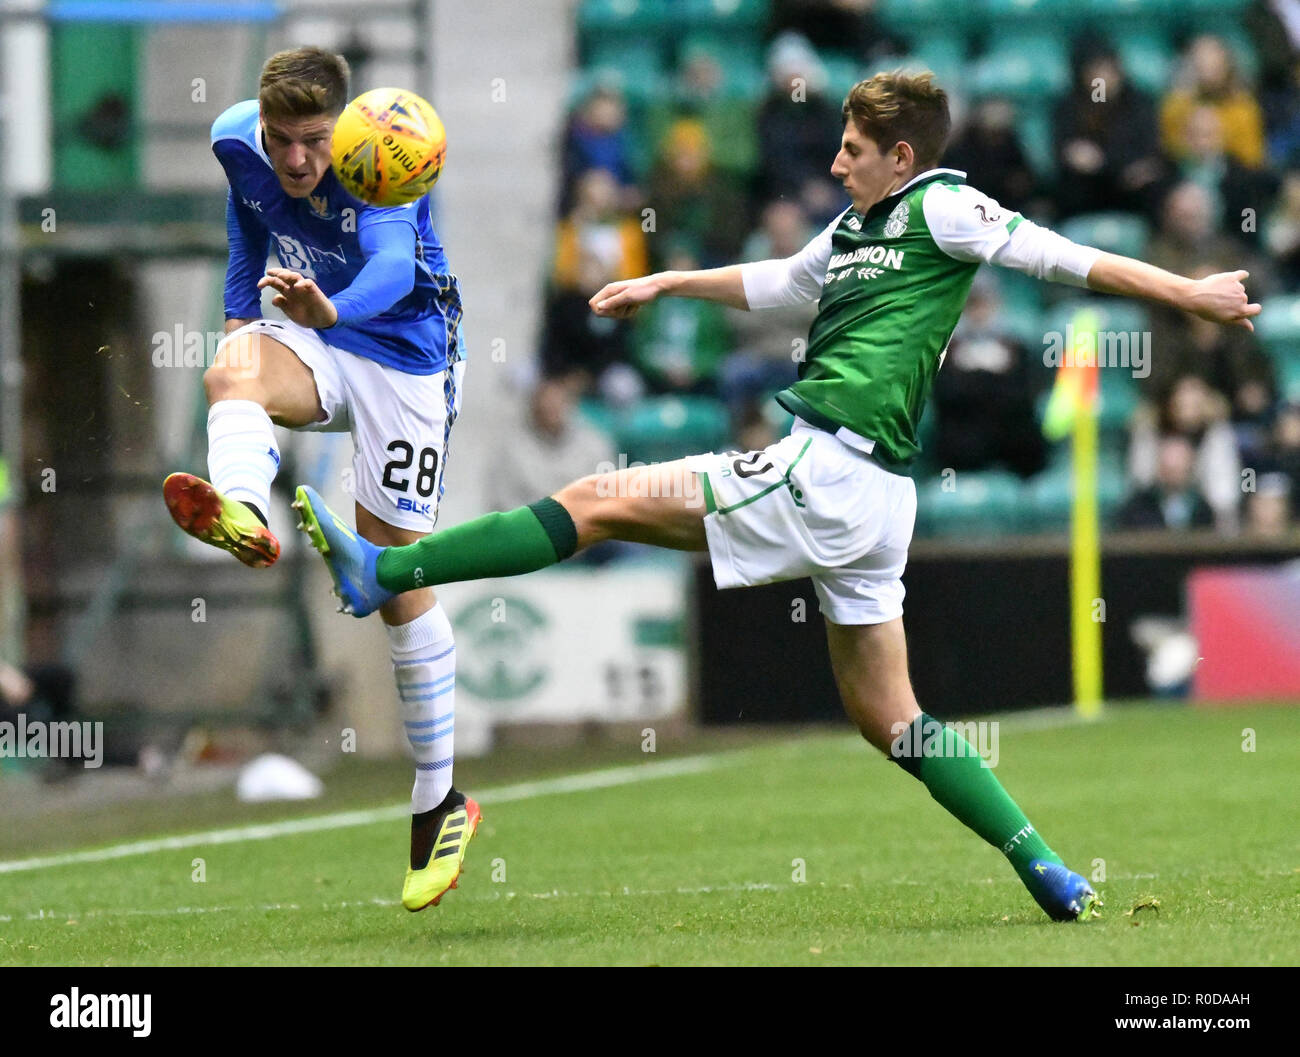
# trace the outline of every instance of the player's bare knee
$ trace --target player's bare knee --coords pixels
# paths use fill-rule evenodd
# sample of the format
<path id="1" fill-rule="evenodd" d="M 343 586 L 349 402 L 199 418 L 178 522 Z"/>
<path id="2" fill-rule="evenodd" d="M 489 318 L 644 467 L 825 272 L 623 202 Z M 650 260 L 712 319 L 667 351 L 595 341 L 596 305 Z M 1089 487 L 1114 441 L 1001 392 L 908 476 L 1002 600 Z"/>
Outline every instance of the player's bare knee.
<path id="1" fill-rule="evenodd" d="M 224 362 L 218 361 L 206 369 L 203 376 L 203 383 L 209 406 L 221 400 L 236 399 L 250 399 L 263 404 L 263 394 L 261 385 L 256 377 L 250 377 L 247 372 Z"/>
<path id="2" fill-rule="evenodd" d="M 553 497 L 570 515 L 577 531 L 579 548 L 611 537 L 613 526 L 608 498 L 612 494 L 608 489 L 614 474 L 592 474 L 574 481 L 557 492 Z"/>

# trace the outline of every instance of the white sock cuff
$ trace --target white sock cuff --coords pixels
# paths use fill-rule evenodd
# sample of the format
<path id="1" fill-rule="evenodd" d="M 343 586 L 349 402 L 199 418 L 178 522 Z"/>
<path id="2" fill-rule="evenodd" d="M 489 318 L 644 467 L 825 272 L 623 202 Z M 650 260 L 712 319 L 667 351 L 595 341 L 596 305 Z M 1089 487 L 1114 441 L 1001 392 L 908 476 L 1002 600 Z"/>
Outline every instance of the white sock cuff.
<path id="1" fill-rule="evenodd" d="M 264 428 L 274 443 L 274 435 L 273 424 L 265 409 L 257 401 L 242 399 L 226 399 L 217 401 L 210 406 L 207 421 L 209 428 L 219 421 L 224 425 L 231 425 L 225 421 L 231 418 L 244 419 L 236 425 L 245 429 Z"/>
<path id="2" fill-rule="evenodd" d="M 418 617 L 402 625 L 384 625 L 390 641 L 390 648 L 393 653 L 409 653 L 429 648 L 442 642 L 450 643 L 453 639 L 453 631 L 443 606 L 439 603 Z"/>

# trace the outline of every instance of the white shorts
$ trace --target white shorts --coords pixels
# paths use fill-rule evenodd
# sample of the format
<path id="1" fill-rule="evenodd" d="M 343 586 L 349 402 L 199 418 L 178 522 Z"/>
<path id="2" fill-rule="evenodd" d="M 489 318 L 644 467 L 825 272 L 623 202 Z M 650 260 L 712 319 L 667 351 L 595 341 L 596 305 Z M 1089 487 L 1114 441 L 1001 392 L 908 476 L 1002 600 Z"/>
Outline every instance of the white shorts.
<path id="1" fill-rule="evenodd" d="M 812 576 L 822 613 L 835 624 L 878 624 L 901 616 L 904 590 L 901 580 L 915 522 L 916 494 L 913 479 L 888 472 L 870 457 L 824 431 L 797 421 L 790 435 L 761 451 L 688 456 L 686 466 L 700 476 L 708 509 L 705 526 L 716 586 L 721 590 Z"/>
<path id="2" fill-rule="evenodd" d="M 261 333 L 287 346 L 312 372 L 325 419 L 300 428 L 314 431 L 351 432 L 354 448 L 352 492 L 356 501 L 379 520 L 396 527 L 426 533 L 433 529 L 442 492 L 450 431 L 460 409 L 465 361 L 458 358 L 448 370 L 430 375 L 412 375 L 327 344 L 317 332 L 286 320 L 256 320 L 231 334 Z"/>

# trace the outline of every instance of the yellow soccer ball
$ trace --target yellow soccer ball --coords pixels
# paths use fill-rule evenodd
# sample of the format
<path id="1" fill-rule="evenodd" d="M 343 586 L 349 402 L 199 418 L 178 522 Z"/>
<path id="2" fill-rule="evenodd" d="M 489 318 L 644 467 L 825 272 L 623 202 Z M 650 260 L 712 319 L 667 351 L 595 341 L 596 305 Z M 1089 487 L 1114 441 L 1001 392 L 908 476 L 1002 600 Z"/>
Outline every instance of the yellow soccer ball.
<path id="1" fill-rule="evenodd" d="M 433 107 L 417 94 L 400 88 L 379 88 L 365 92 L 349 103 L 337 120 L 332 135 L 332 167 L 340 183 L 352 196 L 374 205 L 391 207 L 409 203 L 428 193 L 441 174 L 446 151 L 445 128 Z"/>

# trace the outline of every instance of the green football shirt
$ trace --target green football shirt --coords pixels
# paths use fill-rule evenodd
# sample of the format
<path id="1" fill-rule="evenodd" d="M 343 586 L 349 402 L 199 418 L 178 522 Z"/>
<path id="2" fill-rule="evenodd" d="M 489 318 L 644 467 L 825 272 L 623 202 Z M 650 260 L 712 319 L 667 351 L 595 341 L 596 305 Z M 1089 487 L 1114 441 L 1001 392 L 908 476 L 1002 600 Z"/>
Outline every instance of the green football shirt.
<path id="1" fill-rule="evenodd" d="M 979 265 L 991 259 L 1023 218 L 966 184 L 963 173 L 938 168 L 922 174 L 862 214 L 849 209 L 804 251 L 803 276 L 820 275 L 820 309 L 811 327 L 798 381 L 777 395 L 778 402 L 790 412 L 868 452 L 887 468 L 903 474 L 918 452 L 917 431 L 922 412 Z"/>

